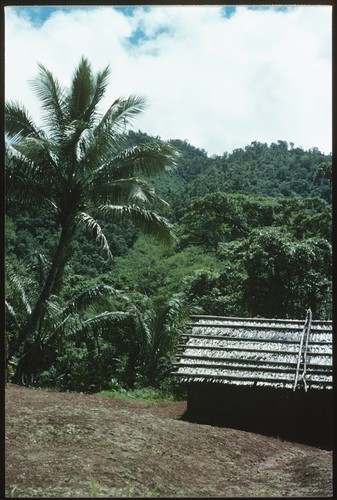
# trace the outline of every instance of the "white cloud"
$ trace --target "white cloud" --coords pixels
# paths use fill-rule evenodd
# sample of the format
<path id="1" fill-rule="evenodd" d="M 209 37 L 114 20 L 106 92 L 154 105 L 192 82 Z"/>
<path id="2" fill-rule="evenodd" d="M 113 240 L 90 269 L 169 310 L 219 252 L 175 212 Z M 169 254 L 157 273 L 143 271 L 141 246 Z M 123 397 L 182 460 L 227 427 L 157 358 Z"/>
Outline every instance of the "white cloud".
<path id="1" fill-rule="evenodd" d="M 246 145 L 255 140 L 268 143 L 279 140 L 285 140 L 306 148 L 317 147 L 328 154 L 331 150 L 332 111 L 331 6 L 298 6 L 281 13 L 271 9 L 253 11 L 241 5 L 230 18 L 221 17 L 221 8 L 214 6 L 156 6 L 152 8 L 137 7 L 131 17 L 109 5 L 90 9 L 74 8 L 55 12 L 42 24 L 35 23 L 20 14 L 20 8 L 5 7 L 5 86 L 6 98 L 20 100 L 37 117 L 38 103 L 27 81 L 37 75 L 37 62 L 43 63 L 65 85 L 69 84 L 73 72 L 82 54 L 87 57 L 96 71 L 109 64 L 111 69 L 110 81 L 105 102 L 106 107 L 115 97 L 138 93 L 149 97 L 150 107 L 135 124 L 135 128 L 164 139 L 185 139 L 193 145 L 204 149 L 210 154 L 221 154 Z M 138 44 L 129 42 L 137 35 L 142 35 Z"/>

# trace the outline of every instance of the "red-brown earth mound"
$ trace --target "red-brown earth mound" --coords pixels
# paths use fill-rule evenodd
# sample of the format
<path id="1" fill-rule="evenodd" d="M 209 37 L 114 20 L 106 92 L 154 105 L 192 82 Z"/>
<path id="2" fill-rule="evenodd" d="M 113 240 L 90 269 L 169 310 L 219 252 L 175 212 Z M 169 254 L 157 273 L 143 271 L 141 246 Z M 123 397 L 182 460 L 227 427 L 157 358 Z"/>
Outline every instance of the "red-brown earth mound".
<path id="1" fill-rule="evenodd" d="M 7 384 L 6 392 L 6 497 L 164 497 L 325 497 L 332 496 L 332 452 L 267 436 L 232 429 L 202 425 L 180 420 L 186 409 L 186 402 L 149 404 L 122 401 L 94 395 L 50 392 Z"/>

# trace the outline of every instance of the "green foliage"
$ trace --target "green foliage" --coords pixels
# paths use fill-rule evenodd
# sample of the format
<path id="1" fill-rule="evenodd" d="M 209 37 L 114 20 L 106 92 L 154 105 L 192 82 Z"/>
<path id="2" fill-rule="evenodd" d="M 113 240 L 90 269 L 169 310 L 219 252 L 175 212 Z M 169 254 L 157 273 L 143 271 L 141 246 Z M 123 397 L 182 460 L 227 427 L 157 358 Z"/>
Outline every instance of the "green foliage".
<path id="1" fill-rule="evenodd" d="M 181 245 L 194 244 L 202 246 L 207 250 L 215 250 L 220 242 L 230 241 L 247 236 L 251 228 L 264 226 L 272 224 L 275 218 L 275 210 L 277 206 L 277 201 L 272 198 L 258 198 L 250 196 L 237 194 L 228 194 L 220 192 L 217 192 L 208 194 L 201 198 L 196 198 L 186 210 L 181 219 L 181 223 L 183 227 L 183 235 L 181 239 Z"/>
<path id="2" fill-rule="evenodd" d="M 128 390 L 121 388 L 112 390 L 102 391 L 98 393 L 99 396 L 110 397 L 114 399 L 123 400 L 128 401 L 137 400 L 137 402 L 152 403 L 165 403 L 172 402 L 173 398 L 172 394 L 166 392 L 161 389 L 150 387 L 135 388 L 137 389 Z"/>
<path id="3" fill-rule="evenodd" d="M 184 292 L 191 307 L 202 314 L 233 316 L 244 315 L 246 311 L 243 307 L 242 302 L 242 289 L 245 276 L 241 269 L 242 265 L 241 257 L 238 252 L 238 245 L 234 242 L 223 245 L 222 255 L 221 258 L 223 262 L 222 266 L 216 271 L 204 269 L 195 272 L 184 280 Z"/>
<path id="4" fill-rule="evenodd" d="M 320 164 L 315 172 L 313 177 L 315 182 L 319 182 L 322 179 L 328 180 L 330 182 L 330 186 L 331 186 L 332 180 L 332 162 L 327 160 L 325 161 L 324 161 Z"/>
<path id="5" fill-rule="evenodd" d="M 37 127 L 24 107 L 14 102 L 7 102 L 5 108 L 6 132 L 6 196 L 8 207 L 33 207 L 32 212 L 36 214 L 37 209 L 41 210 L 45 219 L 50 218 L 53 224 L 54 234 L 51 251 L 51 261 L 33 305 L 32 310 L 17 335 L 15 346 L 21 352 L 15 376 L 19 382 L 23 378 L 26 362 L 20 363 L 26 354 L 30 338 L 34 335 L 46 317 L 45 313 L 51 296 L 60 292 L 66 266 L 73 252 L 73 244 L 80 228 L 86 230 L 106 254 L 107 258 L 113 257 L 105 234 L 92 212 L 94 206 L 108 216 L 111 222 L 124 226 L 130 223 L 146 234 L 150 234 L 165 244 L 173 244 L 175 240 L 171 224 L 162 216 L 147 207 L 153 205 L 166 207 L 167 203 L 157 195 L 146 179 L 164 172 L 174 166 L 178 155 L 171 145 L 157 140 L 125 148 L 125 129 L 146 106 L 146 100 L 143 96 L 132 95 L 125 99 L 117 98 L 102 117 L 98 110 L 98 106 L 105 93 L 109 71 L 108 67 L 94 75 L 87 59 L 82 57 L 75 71 L 69 88 L 62 88 L 57 79 L 43 65 L 39 64 L 39 74 L 32 83 L 44 113 L 44 129 Z"/>
<path id="6" fill-rule="evenodd" d="M 115 372 L 116 366 L 115 360 L 116 356 L 116 349 L 113 344 L 100 336 L 87 336 L 79 343 L 69 338 L 64 344 L 64 354 L 58 352 L 56 358 L 48 370 L 43 371 L 37 375 L 34 382 L 39 386 L 56 387 L 61 390 L 91 392 L 96 392 L 108 386 L 108 382 Z"/>
<path id="7" fill-rule="evenodd" d="M 141 132 L 127 131 L 124 125 L 125 115 L 129 124 L 145 105 L 145 100 L 138 96 L 116 100 L 103 118 L 94 109 L 106 90 L 108 68 L 94 76 L 87 61 L 83 59 L 75 72 L 70 89 L 62 89 L 51 73 L 41 66 L 36 87 L 44 112 L 50 116 L 43 130 L 36 127 L 23 107 L 14 103 L 6 104 L 8 141 L 6 161 L 6 320 L 7 356 L 16 381 L 68 390 L 89 392 L 110 391 L 117 397 L 140 397 L 150 386 L 149 394 L 172 394 L 177 398 L 186 396 L 185 388 L 169 375 L 179 337 L 190 314 L 197 313 L 232 316 L 301 317 L 309 306 L 316 318 L 327 319 L 332 316 L 332 262 L 331 158 L 315 148 L 305 151 L 283 141 L 269 145 L 255 141 L 245 147 L 210 158 L 205 151 L 179 140 L 165 142 Z M 173 223 L 175 230 L 177 246 L 165 247 L 158 245 L 153 236 L 172 242 Z M 151 187 L 146 179 L 154 175 Z M 150 235 L 139 236 L 142 229 Z"/>
<path id="8" fill-rule="evenodd" d="M 279 205 L 280 206 L 279 213 L 283 213 L 281 221 L 282 225 L 285 225 L 291 234 L 298 239 L 315 237 L 325 239 L 330 242 L 332 238 L 332 210 L 330 205 L 322 199 L 317 197 L 303 199 L 299 198 L 295 198 L 280 200 Z"/>
<path id="9" fill-rule="evenodd" d="M 332 313 L 331 294 L 331 269 L 332 251 L 331 246 L 326 240 L 313 238 L 299 241 L 293 240 L 286 232 L 273 228 L 262 231 L 256 230 L 244 244 L 245 251 L 243 262 L 247 277 L 244 283 L 243 300 L 250 315 L 259 316 L 287 318 L 301 318 L 306 309 L 311 308 L 315 317 L 330 318 Z"/>
<path id="10" fill-rule="evenodd" d="M 187 317 L 186 304 L 181 296 L 174 296 L 168 299 L 159 298 L 154 304 L 153 308 L 147 308 L 144 312 L 138 311 L 138 317 L 142 339 L 140 354 L 139 374 L 136 380 L 139 385 L 146 386 L 159 387 L 166 376 L 170 375 L 173 354 L 180 335 L 182 331 L 183 320 Z"/>
<path id="11" fill-rule="evenodd" d="M 7 268 L 7 333 L 9 341 L 8 357 L 17 363 L 21 360 L 23 382 L 31 384 L 54 386 L 64 389 L 75 390 L 89 390 L 91 386 L 95 388 L 105 384 L 108 377 L 112 376 L 115 370 L 116 342 L 120 344 L 125 332 L 133 327 L 132 317 L 126 312 L 113 312 L 113 305 L 116 295 L 128 306 L 128 299 L 111 287 L 100 283 L 80 290 L 66 300 L 53 295 L 47 303 L 38 328 L 32 332 L 26 340 L 24 351 L 17 340 L 17 331 L 31 313 L 31 303 L 35 298 L 38 288 L 37 283 L 33 278 L 38 279 L 41 271 L 32 265 L 30 269 L 30 278 L 25 278 L 24 274 L 17 275 L 9 265 Z"/>
<path id="12" fill-rule="evenodd" d="M 186 210 L 181 219 L 181 231 L 180 245 L 183 246 L 192 244 L 202 246 L 209 251 L 215 251 L 220 243 L 246 238 L 253 229 L 274 226 L 285 226 L 298 239 L 317 236 L 330 240 L 332 228 L 331 206 L 319 197 L 302 199 L 298 197 L 289 198 L 283 197 L 257 197 L 249 195 L 231 194 L 216 192 L 194 200 Z"/>
<path id="13" fill-rule="evenodd" d="M 179 151 L 181 155 L 177 169 L 166 174 L 158 180 L 157 188 L 159 192 L 163 194 L 172 207 L 172 214 L 174 221 L 180 221 L 180 212 L 196 198 L 215 192 L 250 194 L 254 196 L 265 196 L 269 197 L 290 196 L 310 197 L 318 196 L 331 204 L 331 155 L 325 155 L 315 148 L 306 151 L 301 148 L 294 148 L 292 143 L 288 144 L 284 141 L 278 141 L 269 146 L 265 143 L 253 142 L 244 148 L 235 149 L 231 154 L 225 153 L 221 156 L 208 157 L 205 151 L 193 147 L 185 141 L 174 140 L 170 141 Z"/>
<path id="14" fill-rule="evenodd" d="M 201 309 L 202 313 L 209 314 L 231 316 L 295 318 L 302 318 L 305 310 L 311 308 L 315 317 L 325 319 L 332 318 L 332 277 L 331 273 L 332 249 L 331 245 L 327 240 L 316 238 L 296 240 L 288 232 L 275 228 L 266 228 L 253 231 L 249 237 L 241 241 L 219 246 L 218 254 L 223 264 L 221 271 L 214 272 L 206 270 L 197 272 L 185 280 L 185 293 L 190 304 Z"/>

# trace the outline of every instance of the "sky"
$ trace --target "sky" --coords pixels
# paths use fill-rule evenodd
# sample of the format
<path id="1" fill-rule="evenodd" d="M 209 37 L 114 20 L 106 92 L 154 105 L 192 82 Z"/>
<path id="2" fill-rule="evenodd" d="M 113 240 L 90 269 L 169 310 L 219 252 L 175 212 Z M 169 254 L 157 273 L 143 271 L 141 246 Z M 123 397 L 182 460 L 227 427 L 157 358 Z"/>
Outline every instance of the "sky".
<path id="1" fill-rule="evenodd" d="M 78 6 L 40 7 L 5 6 L 5 98 L 23 104 L 37 123 L 42 124 L 39 103 L 30 82 L 38 73 L 39 62 L 54 74 L 62 85 L 68 86 L 82 55 L 87 57 L 95 72 L 110 66 L 109 84 L 103 102 L 103 111 L 117 98 L 136 94 L 148 97 L 148 108 L 135 120 L 133 128 L 164 140 L 180 139 L 207 152 L 209 156 L 220 155 L 248 145 L 255 141 L 269 144 L 281 140 L 306 149 L 316 148 L 328 155 L 332 150 L 332 7 L 327 5 L 270 6 L 264 7 L 241 6 L 167 5 L 117 7 L 113 5 L 97 6 Z"/>

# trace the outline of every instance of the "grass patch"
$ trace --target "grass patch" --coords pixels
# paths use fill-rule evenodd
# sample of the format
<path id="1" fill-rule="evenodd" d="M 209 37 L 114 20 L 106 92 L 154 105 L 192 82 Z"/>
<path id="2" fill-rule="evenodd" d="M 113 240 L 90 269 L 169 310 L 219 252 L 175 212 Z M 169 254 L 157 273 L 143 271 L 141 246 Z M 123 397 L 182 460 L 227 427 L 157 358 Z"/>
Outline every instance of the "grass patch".
<path id="1" fill-rule="evenodd" d="M 141 403 L 167 403 L 180 401 L 186 399 L 186 395 L 185 394 L 181 397 L 168 390 L 151 387 L 145 387 L 133 389 L 125 389 L 119 386 L 118 387 L 91 393 L 89 392 L 73 390 L 63 390 L 57 387 L 43 386 L 31 386 L 31 388 L 41 391 L 58 393 L 83 394 L 94 394 L 98 396 L 108 397 L 120 400 L 130 401 L 131 399 Z"/>
<path id="2" fill-rule="evenodd" d="M 132 390 L 120 389 L 116 389 L 97 392 L 96 395 L 101 396 L 113 398 L 115 399 L 128 401 L 133 400 L 137 400 L 137 402 L 146 403 L 167 403 L 175 401 L 174 396 L 166 393 L 158 389 L 152 388 L 140 388 Z"/>

